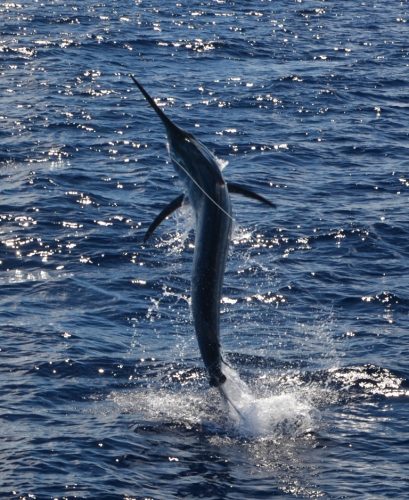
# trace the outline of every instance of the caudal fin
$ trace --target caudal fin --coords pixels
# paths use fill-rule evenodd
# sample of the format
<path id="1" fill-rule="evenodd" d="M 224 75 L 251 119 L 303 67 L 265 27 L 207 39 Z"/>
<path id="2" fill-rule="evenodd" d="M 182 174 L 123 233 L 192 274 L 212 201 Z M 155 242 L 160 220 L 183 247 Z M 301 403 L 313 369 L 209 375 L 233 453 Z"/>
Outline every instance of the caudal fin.
<path id="1" fill-rule="evenodd" d="M 234 403 L 229 395 L 228 391 L 227 384 L 223 384 L 219 386 L 218 387 L 219 391 L 222 396 L 226 402 L 230 405 L 237 414 L 241 420 L 244 420 L 244 416 L 236 404 Z"/>
<path id="2" fill-rule="evenodd" d="M 210 386 L 220 388 L 226 381 L 226 377 L 219 368 L 218 370 L 215 370 L 210 373 L 209 374 L 209 382 Z"/>

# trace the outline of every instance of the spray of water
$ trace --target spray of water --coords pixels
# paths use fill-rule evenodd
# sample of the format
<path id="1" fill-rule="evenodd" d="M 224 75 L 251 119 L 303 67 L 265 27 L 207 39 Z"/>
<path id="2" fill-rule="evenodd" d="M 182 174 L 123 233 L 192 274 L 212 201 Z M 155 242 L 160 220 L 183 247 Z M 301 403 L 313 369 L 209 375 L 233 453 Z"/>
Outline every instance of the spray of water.
<path id="1" fill-rule="evenodd" d="M 220 389 L 228 410 L 231 423 L 238 434 L 246 437 L 263 438 L 273 438 L 285 435 L 301 435 L 310 431 L 317 415 L 313 407 L 303 395 L 303 399 L 295 393 L 287 393 L 262 397 L 257 396 L 240 378 L 238 374 L 230 366 L 223 369 L 227 379 Z"/>

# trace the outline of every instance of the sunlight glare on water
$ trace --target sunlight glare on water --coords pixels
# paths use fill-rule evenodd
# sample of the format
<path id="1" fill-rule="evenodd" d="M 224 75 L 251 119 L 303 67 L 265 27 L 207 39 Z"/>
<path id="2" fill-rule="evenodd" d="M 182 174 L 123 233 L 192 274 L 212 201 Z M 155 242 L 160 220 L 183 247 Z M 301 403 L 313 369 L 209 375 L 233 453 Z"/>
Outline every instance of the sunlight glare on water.
<path id="1" fill-rule="evenodd" d="M 51 0 L 47 2 L 0 2 L 0 175 L 2 190 L 0 201 L 0 498 L 86 498 L 215 499 L 318 498 L 407 498 L 408 487 L 409 357 L 408 139 L 409 105 L 407 87 L 409 2 L 360 2 L 259 0 L 252 2 L 229 0 L 82 2 Z M 195 219 L 187 204 L 161 225 L 146 244 L 143 237 L 157 214 L 183 191 L 166 152 L 164 127 L 129 80 L 132 72 L 177 125 L 191 132 L 219 158 L 226 182 L 243 184 L 277 205 L 275 209 L 232 193 L 233 228 L 222 293 L 220 342 L 230 368 L 224 390 L 232 404 L 208 384 L 197 343 L 190 308 Z"/>

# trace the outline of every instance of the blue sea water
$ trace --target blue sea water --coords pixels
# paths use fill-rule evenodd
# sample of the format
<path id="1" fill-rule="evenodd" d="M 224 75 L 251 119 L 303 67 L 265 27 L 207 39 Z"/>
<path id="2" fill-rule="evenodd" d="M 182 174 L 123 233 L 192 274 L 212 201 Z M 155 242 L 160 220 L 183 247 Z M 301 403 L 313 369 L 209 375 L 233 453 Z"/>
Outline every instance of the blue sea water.
<path id="1" fill-rule="evenodd" d="M 82 2 L 34 1 L 0 2 L 0 284 L 0 498 L 196 499 L 341 498 L 409 498 L 409 57 L 408 2 L 199 0 Z M 194 334 L 189 307 L 191 265 L 194 240 L 192 215 L 187 207 L 164 223 L 150 242 L 143 245 L 143 234 L 160 209 L 181 191 L 166 153 L 164 128 L 132 83 L 128 74 L 135 74 L 177 124 L 191 131 L 228 164 L 225 178 L 246 184 L 276 203 L 276 209 L 233 195 L 235 225 L 223 289 L 221 339 L 238 388 L 237 398 L 245 419 L 239 418 L 208 385 Z"/>

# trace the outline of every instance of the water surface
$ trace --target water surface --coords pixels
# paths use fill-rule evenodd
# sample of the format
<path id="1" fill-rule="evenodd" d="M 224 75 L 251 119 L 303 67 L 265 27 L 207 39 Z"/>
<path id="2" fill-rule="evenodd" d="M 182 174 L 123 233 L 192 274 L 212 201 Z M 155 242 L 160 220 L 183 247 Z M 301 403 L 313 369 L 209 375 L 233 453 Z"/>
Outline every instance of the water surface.
<path id="1" fill-rule="evenodd" d="M 408 2 L 260 1 L 174 1 L 54 2 L 0 3 L 0 170 L 2 193 L 0 200 L 0 360 L 0 496 L 7 498 L 263 499 L 268 498 L 406 498 L 408 490 L 409 372 L 408 85 Z M 225 178 L 247 184 L 277 204 L 277 210 L 233 196 L 235 226 L 222 300 L 222 343 L 229 362 L 251 393 L 243 403 L 247 421 L 240 421 L 207 384 L 189 313 L 190 279 L 194 238 L 191 213 L 186 208 L 164 223 L 150 243 L 142 244 L 145 231 L 160 209 L 181 191 L 167 156 L 163 126 L 131 83 L 128 73 L 135 74 L 177 124 L 191 131 L 226 162 Z"/>

